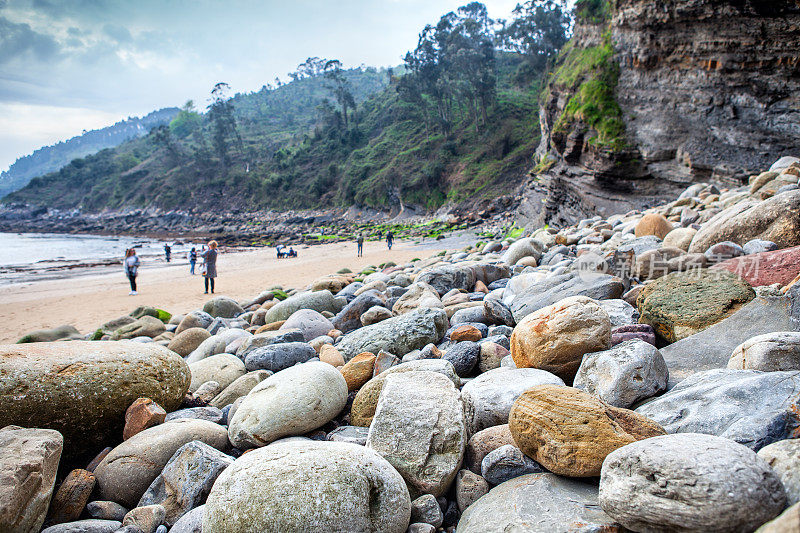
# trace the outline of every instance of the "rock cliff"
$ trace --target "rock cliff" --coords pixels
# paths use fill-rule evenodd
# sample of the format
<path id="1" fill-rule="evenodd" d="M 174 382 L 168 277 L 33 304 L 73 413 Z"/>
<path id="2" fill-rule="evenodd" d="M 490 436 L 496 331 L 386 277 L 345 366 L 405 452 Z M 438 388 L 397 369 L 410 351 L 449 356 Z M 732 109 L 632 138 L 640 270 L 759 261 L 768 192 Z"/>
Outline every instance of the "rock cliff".
<path id="1" fill-rule="evenodd" d="M 764 1 L 748 0 L 618 0 L 614 2 L 578 2 L 579 13 L 573 38 L 562 52 L 550 76 L 541 104 L 542 142 L 538 150 L 540 172 L 528 185 L 519 215 L 523 220 L 564 224 L 582 216 L 652 206 L 692 183 L 706 181 L 735 186 L 782 155 L 800 153 L 800 3 L 793 0 Z"/>

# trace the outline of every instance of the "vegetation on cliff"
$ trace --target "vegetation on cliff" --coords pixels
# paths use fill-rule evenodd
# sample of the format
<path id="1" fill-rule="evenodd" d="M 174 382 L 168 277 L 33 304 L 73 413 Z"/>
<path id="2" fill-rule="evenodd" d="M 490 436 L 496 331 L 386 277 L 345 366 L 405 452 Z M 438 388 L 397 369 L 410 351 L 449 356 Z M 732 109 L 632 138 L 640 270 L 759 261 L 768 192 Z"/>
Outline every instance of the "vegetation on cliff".
<path id="1" fill-rule="evenodd" d="M 569 96 L 568 102 L 553 124 L 553 134 L 564 135 L 582 124 L 588 129 L 586 140 L 590 145 L 604 149 L 619 150 L 625 147 L 625 128 L 620 107 L 616 101 L 615 92 L 619 76 L 619 67 L 614 58 L 614 51 L 610 30 L 606 28 L 602 33 L 601 42 L 593 46 L 585 46 L 573 39 L 562 48 L 554 68 L 548 77 L 548 85 L 542 99 L 547 99 L 553 89 Z M 606 0 L 581 0 L 576 3 L 575 13 L 577 24 L 608 27 L 613 4 Z"/>
<path id="2" fill-rule="evenodd" d="M 417 48 L 409 52 L 398 69 L 342 68 L 338 61 L 310 58 L 290 74 L 291 82 L 264 86 L 260 91 L 226 97 L 227 84 L 215 85 L 206 113 L 199 113 L 190 102 L 169 125 L 156 128 L 147 136 L 75 161 L 56 172 L 35 179 L 25 188 L 8 196 L 4 201 L 97 211 L 108 208 L 142 207 L 214 209 L 223 204 L 227 209 L 292 208 L 361 204 L 385 208 L 405 203 L 435 208 L 449 200 L 460 200 L 470 196 L 503 194 L 516 186 L 529 168 L 538 137 L 537 105 L 543 68 L 566 40 L 571 21 L 561 1 L 533 0 L 518 7 L 511 21 L 499 23 L 490 19 L 483 4 L 472 2 L 422 30 Z"/>

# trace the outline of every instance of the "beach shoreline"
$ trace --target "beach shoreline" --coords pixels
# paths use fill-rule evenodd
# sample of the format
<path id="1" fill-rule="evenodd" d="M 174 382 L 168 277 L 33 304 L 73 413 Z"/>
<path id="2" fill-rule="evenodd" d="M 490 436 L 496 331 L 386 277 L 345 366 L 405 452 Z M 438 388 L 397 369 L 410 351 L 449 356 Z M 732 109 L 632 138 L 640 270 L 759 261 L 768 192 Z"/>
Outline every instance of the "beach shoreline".
<path id="1" fill-rule="evenodd" d="M 130 297 L 128 283 L 120 265 L 108 265 L 97 268 L 74 269 L 57 278 L 18 282 L 0 286 L 0 324 L 0 343 L 13 343 L 30 331 L 70 324 L 83 333 L 91 333 L 103 323 L 130 312 L 140 305 L 156 306 L 174 314 L 182 314 L 201 307 L 211 296 L 203 293 L 203 278 L 199 275 L 191 276 L 186 258 L 177 258 L 177 262 L 144 261 L 138 278 L 139 294 Z M 274 248 L 263 248 L 221 254 L 218 260 L 217 295 L 245 300 L 272 286 L 281 285 L 286 288 L 303 288 L 314 280 L 343 268 L 359 271 L 367 266 L 393 261 L 399 264 L 418 258 L 426 258 L 449 246 L 435 247 L 433 242 L 420 245 L 409 242 L 397 242 L 390 252 L 384 242 L 365 242 L 363 258 L 356 257 L 355 243 L 337 243 L 298 248 L 299 257 L 277 260 Z"/>

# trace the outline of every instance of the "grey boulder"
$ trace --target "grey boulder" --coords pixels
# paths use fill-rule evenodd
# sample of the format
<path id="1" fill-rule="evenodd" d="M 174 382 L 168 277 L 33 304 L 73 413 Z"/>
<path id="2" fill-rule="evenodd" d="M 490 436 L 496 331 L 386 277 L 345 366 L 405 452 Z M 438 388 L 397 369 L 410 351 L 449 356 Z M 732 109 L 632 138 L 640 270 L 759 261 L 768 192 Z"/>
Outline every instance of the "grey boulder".
<path id="1" fill-rule="evenodd" d="M 784 372 L 767 372 L 719 369 L 694 374 L 660 397 L 639 407 L 636 411 L 661 425 L 669 433 L 704 433 L 728 438 L 757 451 L 768 444 L 793 436 L 800 423 L 800 371 Z"/>
<path id="2" fill-rule="evenodd" d="M 441 340 L 448 328 L 448 320 L 445 310 L 425 308 L 398 316 L 348 333 L 336 346 L 347 362 L 356 355 L 363 352 L 377 353 L 382 350 L 400 357 L 416 349 L 420 349 L 430 343 L 436 343 Z"/>
<path id="3" fill-rule="evenodd" d="M 751 450 L 728 439 L 696 433 L 659 436 L 635 442 L 618 449 L 607 456 L 602 467 L 598 500 L 604 512 L 632 531 L 694 531 L 749 532 L 778 515 L 784 508 L 786 501 L 783 486 L 768 464 Z"/>
<path id="4" fill-rule="evenodd" d="M 617 407 L 628 408 L 638 402 L 655 396 L 666 390 L 669 374 L 666 363 L 659 350 L 650 344 L 638 339 L 633 339 L 616 345 L 608 350 L 585 354 L 572 386 L 584 390 Z"/>
<path id="5" fill-rule="evenodd" d="M 311 309 L 299 309 L 292 314 L 280 328 L 280 330 L 295 329 L 299 330 L 303 335 L 305 341 L 309 341 L 315 338 L 326 334 L 335 328 L 333 323 L 319 312 Z"/>
<path id="6" fill-rule="evenodd" d="M 481 475 L 490 485 L 498 485 L 514 478 L 533 473 L 542 473 L 547 471 L 540 464 L 523 454 L 521 450 L 515 446 L 507 444 L 493 450 L 484 457 L 481 463 Z"/>
<path id="7" fill-rule="evenodd" d="M 286 369 L 299 363 L 303 363 L 317 356 L 316 352 L 307 342 L 288 342 L 286 343 L 273 344 L 249 351 L 244 361 L 244 366 L 248 372 L 259 370 L 265 370 L 276 372 Z"/>
<path id="8" fill-rule="evenodd" d="M 499 485 L 466 509 L 458 522 L 457 533 L 506 533 L 518 531 L 529 533 L 576 532 L 619 531 L 618 525 L 599 508 L 598 501 L 598 490 L 595 484 L 546 473 L 520 476 Z"/>
<path id="9" fill-rule="evenodd" d="M 247 533 L 257 531 L 288 531 L 305 532 L 328 531 L 377 531 L 389 533 L 404 533 L 410 521 L 410 498 L 403 479 L 391 465 L 372 450 L 354 444 L 293 439 L 275 443 L 248 453 L 236 460 L 216 481 L 205 505 L 202 533 Z"/>
<path id="10" fill-rule="evenodd" d="M 624 285 L 621 279 L 611 275 L 601 274 L 580 276 L 574 273 L 569 273 L 560 275 L 548 277 L 538 282 L 533 283 L 515 297 L 510 305 L 514 320 L 518 323 L 526 316 L 545 307 L 571 296 L 585 296 L 596 300 L 611 299 L 618 299 L 624 293 Z"/>

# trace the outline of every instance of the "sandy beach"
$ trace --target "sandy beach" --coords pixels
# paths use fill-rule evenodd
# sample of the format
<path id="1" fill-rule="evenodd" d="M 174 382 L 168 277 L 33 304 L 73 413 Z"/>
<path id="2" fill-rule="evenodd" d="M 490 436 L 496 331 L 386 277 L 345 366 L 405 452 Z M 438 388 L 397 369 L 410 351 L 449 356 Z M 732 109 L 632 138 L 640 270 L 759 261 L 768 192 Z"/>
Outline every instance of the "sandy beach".
<path id="1" fill-rule="evenodd" d="M 149 305 L 162 308 L 174 314 L 184 313 L 200 307 L 211 296 L 203 294 L 203 281 L 200 275 L 190 276 L 187 262 L 182 258 L 176 263 L 143 264 L 138 277 L 139 295 L 129 296 L 128 282 L 120 267 L 112 270 L 105 268 L 98 274 L 77 271 L 66 274 L 63 279 L 16 283 L 0 287 L 0 343 L 12 343 L 31 330 L 71 324 L 83 333 L 94 331 L 100 324 L 129 312 L 139 305 Z M 439 249 L 399 241 L 390 252 L 384 242 L 366 242 L 363 257 L 357 259 L 353 242 L 316 246 L 300 249 L 298 258 L 277 260 L 273 248 L 219 255 L 216 294 L 245 300 L 274 285 L 301 288 L 317 278 L 346 267 L 356 272 L 366 266 L 391 261 L 399 263 L 432 255 Z"/>

